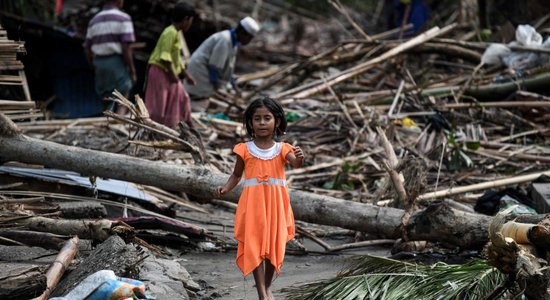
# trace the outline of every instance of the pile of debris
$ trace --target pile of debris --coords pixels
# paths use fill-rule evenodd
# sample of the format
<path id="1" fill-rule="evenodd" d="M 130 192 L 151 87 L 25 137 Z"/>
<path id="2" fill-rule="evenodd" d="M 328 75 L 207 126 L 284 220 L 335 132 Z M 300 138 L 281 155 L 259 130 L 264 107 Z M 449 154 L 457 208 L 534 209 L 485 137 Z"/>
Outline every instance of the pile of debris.
<path id="1" fill-rule="evenodd" d="M 41 259 L 50 257 L 49 263 L 60 260 L 51 256 L 65 244 L 84 253 L 75 269 L 58 284 L 52 295 L 64 295 L 97 271 L 110 270 L 105 279 L 120 281 L 116 276 L 145 280 L 148 260 L 161 261 L 163 273 L 187 274 L 182 265 L 158 258 L 157 254 L 170 252 L 168 246 L 196 248 L 234 248 L 234 241 L 180 220 L 186 210 L 207 212 L 193 200 L 214 202 L 229 208 L 238 200 L 239 188 L 220 200 L 211 200 L 214 188 L 224 183 L 234 164 L 231 148 L 236 142 L 246 139 L 241 116 L 248 101 L 264 93 L 284 103 L 289 125 L 284 141 L 302 147 L 308 156 L 304 167 L 287 171 L 294 213 L 298 220 L 339 227 L 364 233 L 353 245 L 330 246 L 313 230 L 299 227 L 298 238 L 311 238 L 329 252 L 378 244 L 396 243 L 395 251 L 433 251 L 438 248 L 474 250 L 479 252 L 489 241 L 514 246 L 508 240 L 492 240 L 488 233 L 492 216 L 512 204 L 535 216 L 523 222 L 539 223 L 550 208 L 549 185 L 543 176 L 550 176 L 550 152 L 548 120 L 550 106 L 548 65 L 542 64 L 550 52 L 543 46 L 510 46 L 508 51 L 535 54 L 537 64 L 499 66 L 500 59 L 487 59 L 490 44 L 470 41 L 476 36 L 473 28 L 449 19 L 447 23 L 405 40 L 395 40 L 404 27 L 374 35 L 358 32 L 359 39 L 345 40 L 330 48 L 321 43 L 315 47 L 291 49 L 281 38 L 289 34 L 281 24 L 279 30 L 268 31 L 243 52 L 249 66 L 260 71 L 244 74 L 238 79 L 245 97 L 239 98 L 225 90 L 211 98 L 208 112 L 194 114 L 195 129 L 182 126 L 179 132 L 151 121 L 140 98 L 133 104 L 119 95 L 112 98 L 132 111 L 131 117 L 107 113 L 108 118 L 62 121 L 26 121 L 14 125 L 0 113 L 1 161 L 20 161 L 0 167 L 0 202 L 2 206 L 2 242 L 8 245 L 2 253 L 16 253 L 29 246 L 40 246 L 40 251 L 28 256 L 29 265 L 8 275 L 14 295 L 38 295 L 45 290 L 47 280 L 27 281 L 24 289 L 18 280 L 35 277 L 20 274 L 43 274 Z M 201 289 L 194 281 L 186 276 L 174 293 L 195 293 Z M 319 21 L 303 18 L 305 31 L 323 24 Z M 145 284 L 150 291 L 163 280 L 155 278 Z M 542 19 L 532 30 L 548 28 L 548 19 Z M 144 297 L 140 284 L 136 283 L 136 297 Z M 273 57 L 279 63 L 271 66 L 265 56 Z M 547 260 L 547 249 L 543 243 L 544 253 L 536 257 Z M 512 190 L 501 190 L 510 184 L 519 187 Z M 325 34 L 334 29 L 328 21 Z M 75 235 L 88 242 L 70 240 Z M 309 250 L 297 243 L 303 254 Z M 72 253 L 63 268 L 74 259 Z M 69 219 L 92 219 L 87 222 Z"/>

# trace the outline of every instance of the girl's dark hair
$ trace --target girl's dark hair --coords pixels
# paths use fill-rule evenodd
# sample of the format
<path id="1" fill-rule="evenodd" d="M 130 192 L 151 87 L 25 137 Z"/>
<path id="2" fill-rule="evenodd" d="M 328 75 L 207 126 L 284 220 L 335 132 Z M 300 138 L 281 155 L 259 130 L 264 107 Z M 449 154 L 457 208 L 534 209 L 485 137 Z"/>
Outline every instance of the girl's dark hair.
<path id="1" fill-rule="evenodd" d="M 265 107 L 274 115 L 275 121 L 279 120 L 279 126 L 275 128 L 274 134 L 276 138 L 284 135 L 287 127 L 287 123 L 284 112 L 283 108 L 279 102 L 271 98 L 266 97 L 256 99 L 249 104 L 244 113 L 244 118 L 243 122 L 246 128 L 247 132 L 250 137 L 254 136 L 252 125 L 253 116 L 257 108 L 261 107 Z"/>
<path id="2" fill-rule="evenodd" d="M 172 22 L 179 22 L 183 21 L 186 17 L 195 17 L 197 14 L 193 6 L 190 5 L 184 2 L 178 2 L 174 7 L 172 11 L 172 15 L 171 18 Z"/>

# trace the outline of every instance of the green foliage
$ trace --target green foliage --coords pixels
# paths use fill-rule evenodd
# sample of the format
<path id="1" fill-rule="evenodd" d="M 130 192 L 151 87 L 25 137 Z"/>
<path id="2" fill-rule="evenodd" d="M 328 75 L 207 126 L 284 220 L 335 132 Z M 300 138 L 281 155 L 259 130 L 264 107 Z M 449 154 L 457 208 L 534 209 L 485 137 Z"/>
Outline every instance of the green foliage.
<path id="1" fill-rule="evenodd" d="M 475 259 L 464 265 L 450 265 L 439 263 L 429 266 L 408 263 L 381 257 L 369 256 L 359 256 L 352 259 L 349 264 L 349 270 L 332 279 L 324 280 L 285 290 L 288 300 L 319 300 L 323 299 L 344 300 L 357 300 L 364 299 L 375 300 L 379 299 L 390 300 L 414 299 L 421 300 L 448 300 L 467 299 L 471 300 L 484 299 L 488 295 L 505 280 L 505 276 L 493 267 L 489 266 L 485 260 Z"/>
<path id="2" fill-rule="evenodd" d="M 456 135 L 453 131 L 449 131 L 445 130 L 444 132 L 447 140 L 447 145 L 450 150 L 448 159 L 447 160 L 447 166 L 448 170 L 453 171 L 459 170 L 462 166 L 469 167 L 473 167 L 474 164 L 470 157 L 462 150 L 463 144 L 458 140 Z M 475 147 L 474 143 L 471 147 Z"/>
<path id="3" fill-rule="evenodd" d="M 295 122 L 301 119 L 302 117 L 299 113 L 291 111 L 292 112 L 287 112 L 285 116 L 286 121 L 292 123 L 290 122 Z"/>
<path id="4" fill-rule="evenodd" d="M 480 31 L 480 37 L 482 41 L 490 41 L 491 37 L 492 37 L 492 33 L 491 29 L 487 28 L 485 28 Z"/>
<path id="5" fill-rule="evenodd" d="M 476 151 L 475 150 L 479 149 L 480 145 L 481 147 L 481 142 L 479 141 L 467 141 L 466 144 L 465 144 L 468 149 L 472 150 Z"/>
<path id="6" fill-rule="evenodd" d="M 353 181 L 349 175 L 355 172 L 364 165 L 360 162 L 352 163 L 346 162 L 342 165 L 342 169 L 334 177 L 331 181 L 326 182 L 322 187 L 326 189 L 345 190 L 350 191 L 355 190 L 355 185 Z"/>

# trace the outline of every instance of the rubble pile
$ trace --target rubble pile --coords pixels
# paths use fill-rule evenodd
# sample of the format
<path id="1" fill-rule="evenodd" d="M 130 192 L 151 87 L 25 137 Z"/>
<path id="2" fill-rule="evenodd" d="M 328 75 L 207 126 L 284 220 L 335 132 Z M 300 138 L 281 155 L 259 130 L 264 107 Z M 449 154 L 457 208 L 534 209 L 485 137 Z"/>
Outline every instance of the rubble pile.
<path id="1" fill-rule="evenodd" d="M 282 9 L 271 2 L 260 8 L 260 19 L 265 19 L 263 33 L 243 50 L 238 77 L 242 98 L 224 90 L 212 97 L 206 113 L 194 113 L 195 128 L 168 129 L 148 119 L 139 98 L 133 103 L 116 94 L 112 99 L 131 108 L 129 117 L 106 112 L 107 117 L 71 120 L 34 120 L 29 116 L 13 119 L 20 134 L 0 129 L 0 141 L 41 139 L 44 148 L 53 143 L 82 148 L 110 153 L 98 157 L 118 162 L 111 170 L 117 180 L 102 178 L 107 166 L 68 162 L 65 170 L 43 168 L 51 162 L 3 162 L 0 166 L 1 242 L 3 255 L 25 252 L 26 266 L 5 270 L 0 290 L 10 293 L 1 296 L 38 295 L 51 288 L 54 296 L 63 296 L 95 274 L 109 269 L 115 273 L 98 273 L 115 284 L 128 284 L 128 278 L 144 279 L 149 291 L 198 297 L 202 288 L 191 279 L 183 265 L 170 259 L 173 249 L 212 251 L 235 248 L 234 239 L 207 229 L 207 222 L 184 220 L 187 213 L 213 214 L 199 202 L 208 202 L 234 210 L 234 194 L 223 200 L 210 198 L 212 189 L 234 168 L 233 144 L 246 139 L 241 116 L 249 100 L 267 95 L 282 102 L 289 125 L 284 141 L 302 147 L 307 156 L 304 167 L 286 171 L 289 188 L 305 199 L 328 199 L 334 206 L 320 205 L 312 217 L 307 209 L 295 207 L 297 219 L 345 228 L 341 235 L 360 231 L 349 222 L 319 216 L 345 206 L 378 212 L 360 221 L 370 228 L 353 243 L 333 247 L 323 242 L 323 233 L 301 222 L 297 232 L 321 245 L 327 253 L 379 244 L 396 243 L 395 249 L 409 249 L 417 233 L 427 242 L 417 251 L 430 251 L 450 245 L 478 250 L 490 240 L 486 230 L 490 216 L 513 206 L 513 214 L 547 214 L 550 209 L 550 142 L 550 100 L 550 61 L 549 38 L 537 32 L 549 32 L 550 21 L 543 19 L 533 27 L 517 27 L 516 40 L 498 44 L 480 43 L 473 25 L 456 17 L 413 36 L 400 39 L 407 26 L 375 34 L 360 32 L 342 15 L 324 21 L 305 13 L 290 13 L 277 19 L 273 16 Z M 413 230 L 424 215 L 441 209 L 453 216 L 455 209 L 474 221 L 472 225 L 472 237 L 442 236 Z M 57 260 L 53 255 L 72 242 L 81 254 L 75 257 L 74 269 L 54 287 L 43 265 L 47 256 L 53 269 Z M 151 168 L 144 160 L 162 165 L 162 171 L 180 167 L 187 184 L 144 178 Z M 221 15 L 228 4 L 222 1 L 219 7 L 200 6 L 201 15 L 215 15 L 222 24 L 234 24 L 242 15 Z M 154 20 L 136 18 L 136 32 L 154 39 L 163 26 Z M 174 1 L 143 1 L 134 3 L 136 10 L 166 9 Z M 74 17 L 93 10 L 85 1 L 62 20 L 81 30 Z M 133 282 L 132 293 L 141 299 L 149 297 L 139 282 Z M 299 253 L 309 253 L 299 239 L 288 246 Z M 5 108 L 17 104 L 0 100 L 1 115 L 7 115 Z M 116 173 L 135 162 L 143 168 Z M 385 223 L 379 221 L 395 213 L 399 220 Z M 159 270 L 171 280 L 146 273 Z M 372 223 L 395 227 L 370 229 Z M 169 283 L 178 274 L 178 284 Z M 255 8 L 251 0 L 246 7 Z"/>

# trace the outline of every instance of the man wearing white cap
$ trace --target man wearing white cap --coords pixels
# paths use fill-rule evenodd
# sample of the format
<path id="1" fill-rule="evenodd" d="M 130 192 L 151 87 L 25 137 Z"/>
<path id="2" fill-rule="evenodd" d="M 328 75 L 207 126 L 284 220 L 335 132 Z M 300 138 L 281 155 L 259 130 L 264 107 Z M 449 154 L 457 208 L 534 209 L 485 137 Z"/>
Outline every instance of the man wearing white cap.
<path id="1" fill-rule="evenodd" d="M 247 45 L 257 33 L 260 29 L 258 24 L 252 17 L 246 17 L 241 20 L 236 28 L 222 31 L 216 33 L 207 38 L 192 55 L 188 64 L 187 71 L 190 76 L 196 81 L 196 85 L 191 85 L 185 82 L 184 83 L 185 90 L 189 93 L 192 101 L 192 107 L 194 111 L 203 111 L 207 108 L 208 102 L 207 98 L 214 94 L 217 89 L 223 86 L 229 81 L 238 92 L 235 82 L 232 78 L 238 48 L 242 45 Z"/>

